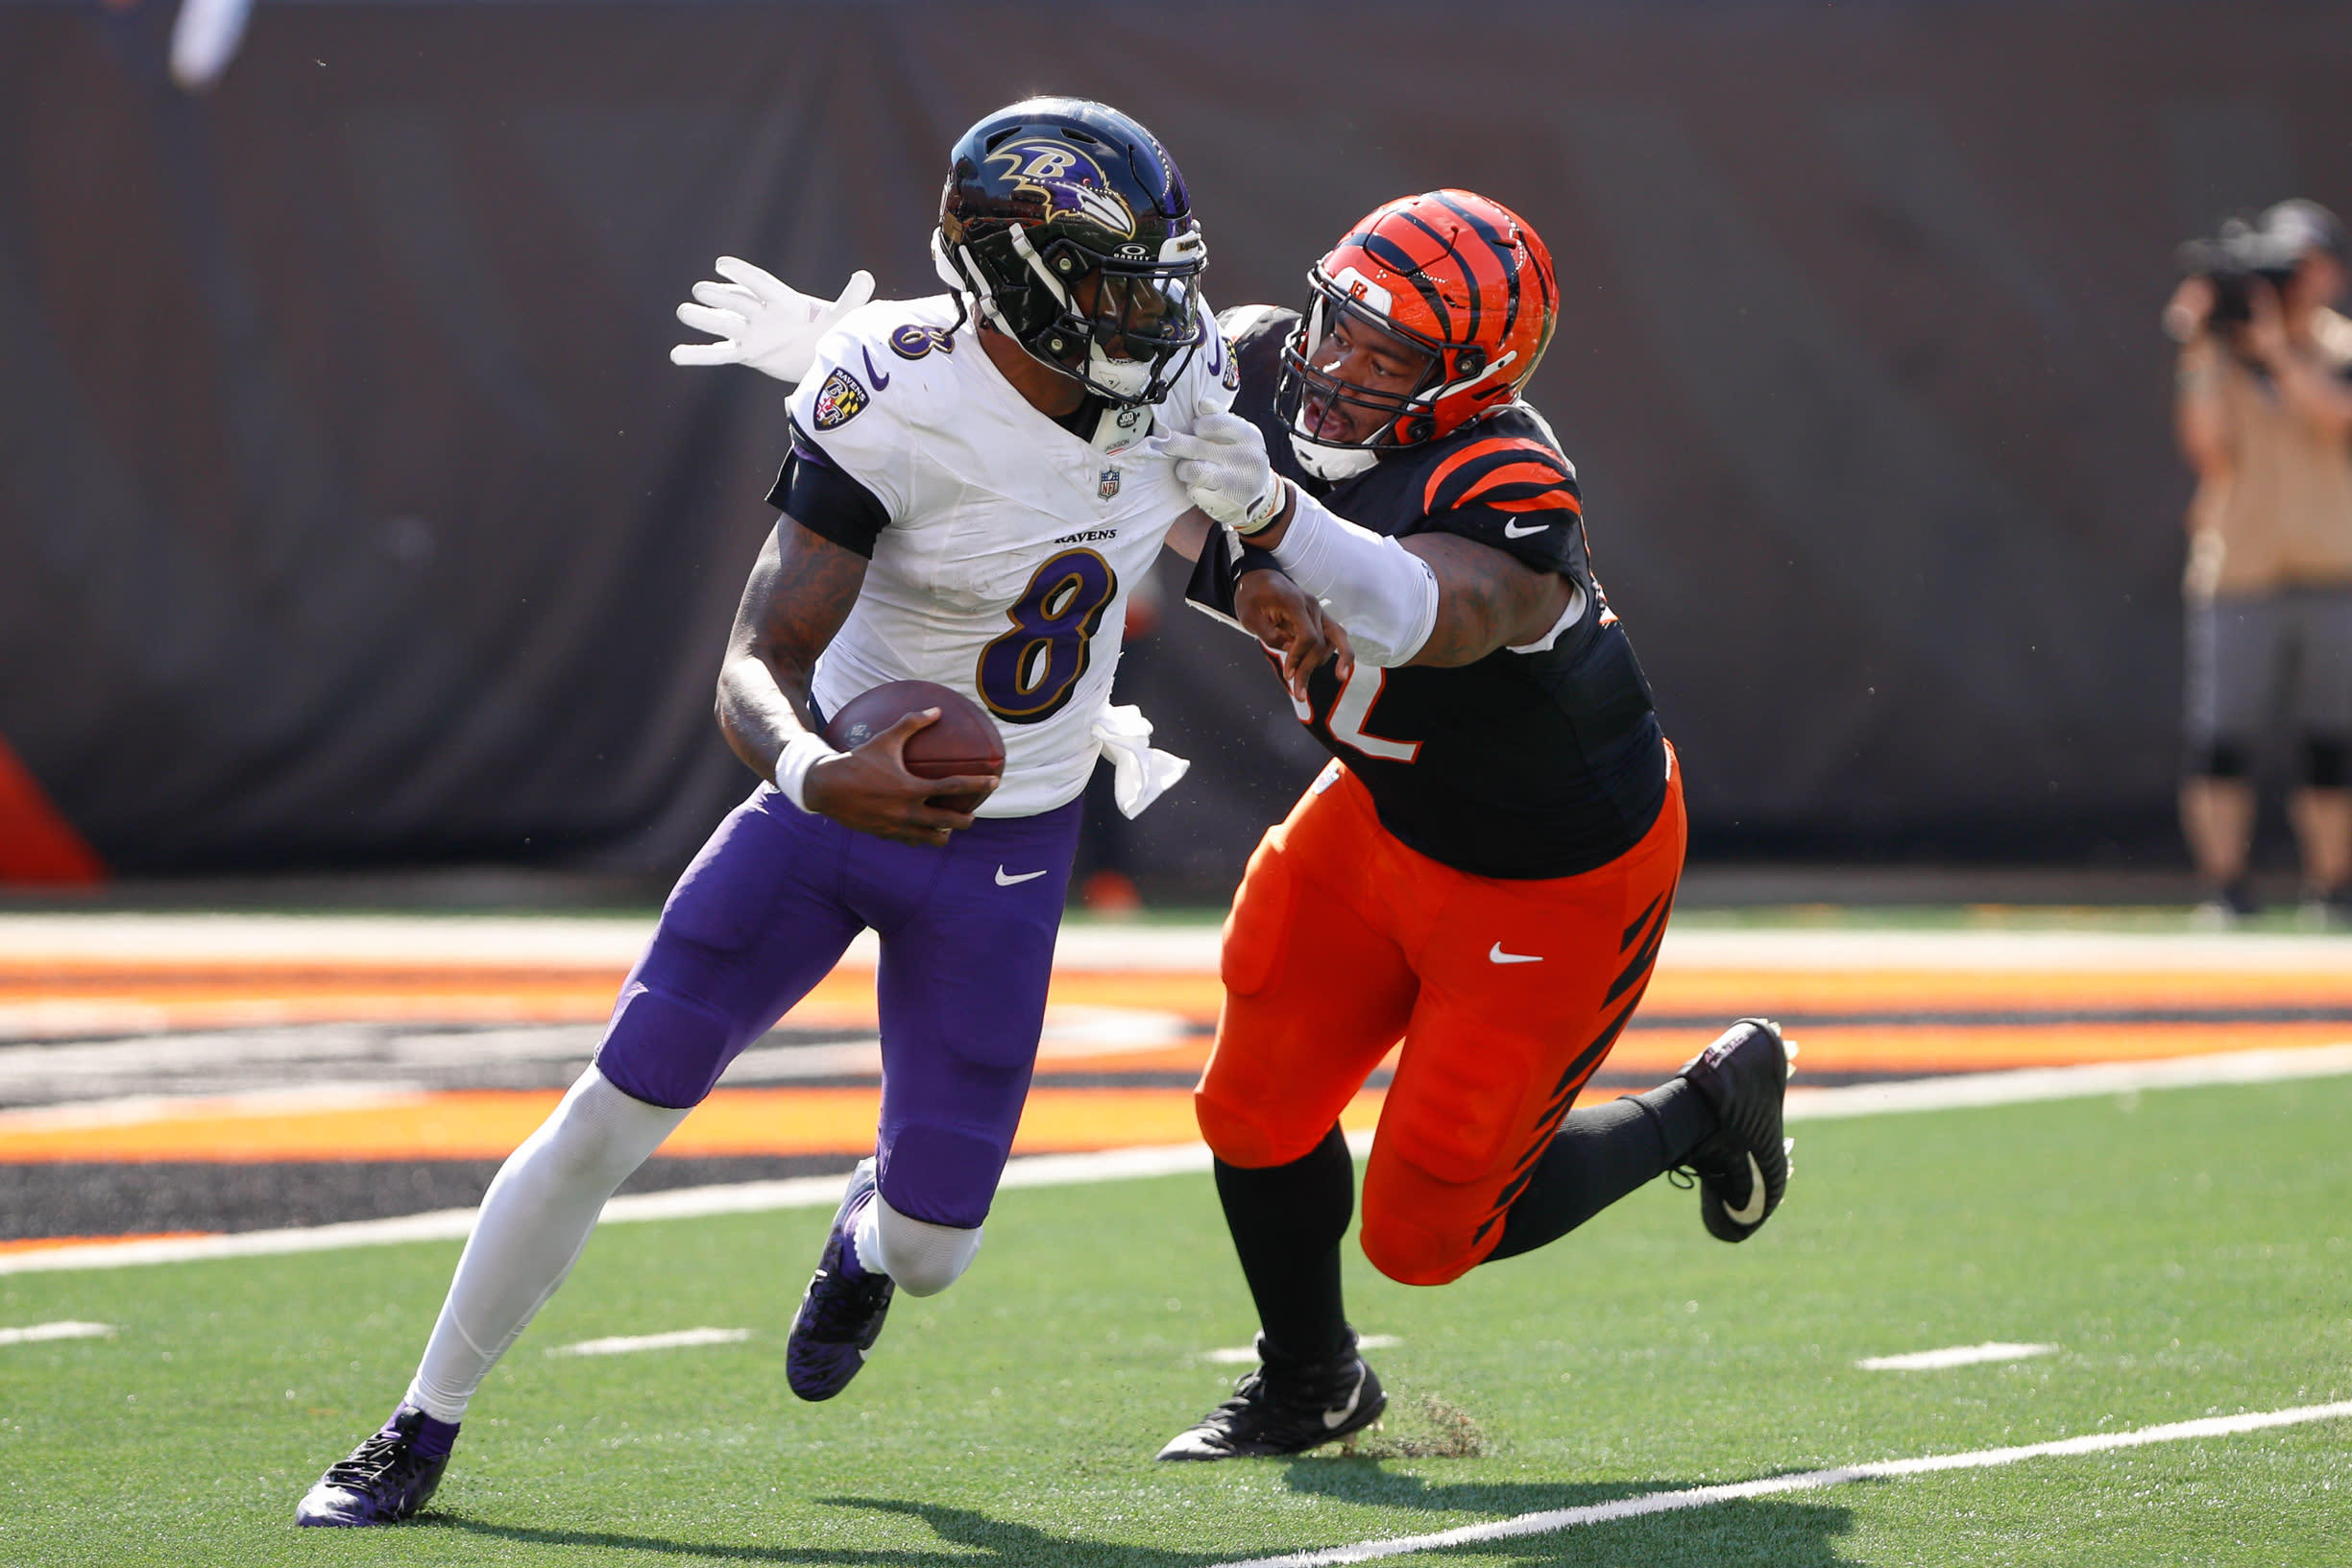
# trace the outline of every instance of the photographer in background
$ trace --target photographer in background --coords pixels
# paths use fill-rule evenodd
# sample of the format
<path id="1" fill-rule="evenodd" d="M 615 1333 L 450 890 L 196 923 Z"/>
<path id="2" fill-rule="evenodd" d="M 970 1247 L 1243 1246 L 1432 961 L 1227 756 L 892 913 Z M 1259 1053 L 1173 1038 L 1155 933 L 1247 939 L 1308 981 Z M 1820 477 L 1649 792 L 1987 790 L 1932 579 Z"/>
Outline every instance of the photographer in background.
<path id="1" fill-rule="evenodd" d="M 2288 201 L 2268 209 L 2255 227 L 2237 222 L 2182 252 L 2191 272 L 2165 310 L 2165 327 L 2180 344 L 2175 409 L 2177 438 L 2199 481 L 2188 514 L 2186 730 L 2189 755 L 2180 802 L 2184 830 L 2206 894 L 2198 914 L 2217 927 L 2254 910 L 2246 870 L 2256 813 L 2254 763 L 2259 742 L 2283 695 L 2295 734 L 2298 780 L 2290 809 L 2302 856 L 2305 924 L 2343 921 L 2352 868 L 2352 323 L 2329 308 L 2346 282 L 2342 228 L 2332 214 L 2311 202 Z"/>

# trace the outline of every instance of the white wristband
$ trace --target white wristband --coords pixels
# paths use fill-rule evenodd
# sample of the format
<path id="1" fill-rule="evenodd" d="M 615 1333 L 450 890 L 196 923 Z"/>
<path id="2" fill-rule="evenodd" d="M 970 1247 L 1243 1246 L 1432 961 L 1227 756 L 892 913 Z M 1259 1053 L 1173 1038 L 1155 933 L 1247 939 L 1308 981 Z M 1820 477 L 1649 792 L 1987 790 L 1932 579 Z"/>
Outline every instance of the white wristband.
<path id="1" fill-rule="evenodd" d="M 1342 519 L 1294 485 L 1295 503 L 1282 539 L 1272 553 L 1297 587 L 1317 598 L 1348 632 L 1359 661 L 1385 668 L 1407 663 L 1427 641 L 1435 626 L 1440 601 L 1440 588 L 1429 566 L 1394 541 Z"/>
<path id="2" fill-rule="evenodd" d="M 1281 513 L 1291 485 L 1279 475 L 1273 477 L 1267 491 L 1247 508 L 1241 520 L 1232 524 L 1233 531 L 1244 540 L 1251 539 L 1267 530 Z"/>
<path id="3" fill-rule="evenodd" d="M 819 736 L 804 731 L 796 735 L 778 755 L 773 770 L 774 785 L 794 806 L 804 811 L 810 810 L 805 799 L 805 784 L 811 768 L 820 761 L 839 754 Z"/>

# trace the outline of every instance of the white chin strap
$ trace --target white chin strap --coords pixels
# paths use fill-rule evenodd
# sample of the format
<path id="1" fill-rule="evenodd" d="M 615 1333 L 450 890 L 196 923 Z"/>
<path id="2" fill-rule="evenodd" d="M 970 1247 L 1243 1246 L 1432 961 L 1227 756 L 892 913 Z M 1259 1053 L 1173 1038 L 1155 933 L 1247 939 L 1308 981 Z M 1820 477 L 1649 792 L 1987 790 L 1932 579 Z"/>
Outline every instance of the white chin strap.
<path id="1" fill-rule="evenodd" d="M 1378 462 L 1377 453 L 1371 448 L 1360 446 L 1330 446 L 1310 442 L 1295 428 L 1290 433 L 1290 442 L 1295 455 L 1302 468 L 1315 478 L 1329 483 L 1336 483 L 1370 471 Z"/>
<path id="2" fill-rule="evenodd" d="M 1099 345 L 1090 343 L 1088 372 L 1096 385 L 1109 390 L 1118 397 L 1132 398 L 1141 397 L 1150 386 L 1152 376 L 1152 366 L 1143 362 L 1110 358 Z"/>

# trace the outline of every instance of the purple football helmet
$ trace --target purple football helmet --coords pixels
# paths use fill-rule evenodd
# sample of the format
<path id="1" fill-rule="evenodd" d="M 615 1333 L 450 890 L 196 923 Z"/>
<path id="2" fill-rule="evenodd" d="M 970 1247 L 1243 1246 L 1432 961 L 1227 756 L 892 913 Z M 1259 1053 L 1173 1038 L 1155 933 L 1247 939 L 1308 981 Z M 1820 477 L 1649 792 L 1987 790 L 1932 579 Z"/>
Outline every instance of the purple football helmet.
<path id="1" fill-rule="evenodd" d="M 1010 106 L 976 123 L 956 144 L 934 252 L 942 278 L 972 301 L 981 317 L 1043 363 L 1117 404 L 1161 401 L 1211 327 L 1197 290 L 1206 255 L 1181 174 L 1154 137 L 1131 118 L 1106 106 L 1079 99 L 1037 98 Z"/>

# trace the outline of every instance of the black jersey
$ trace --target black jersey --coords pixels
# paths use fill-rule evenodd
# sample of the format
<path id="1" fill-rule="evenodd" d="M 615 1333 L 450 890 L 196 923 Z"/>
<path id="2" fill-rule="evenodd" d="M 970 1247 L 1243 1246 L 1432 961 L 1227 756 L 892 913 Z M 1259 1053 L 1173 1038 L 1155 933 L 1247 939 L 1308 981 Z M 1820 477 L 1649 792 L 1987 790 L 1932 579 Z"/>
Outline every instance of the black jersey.
<path id="1" fill-rule="evenodd" d="M 1328 486 L 1302 471 L 1272 408 L 1281 345 L 1297 325 L 1295 312 L 1248 307 L 1225 315 L 1242 378 L 1236 409 L 1261 426 L 1276 468 L 1352 523 L 1394 537 L 1447 531 L 1504 551 L 1537 569 L 1561 573 L 1582 591 L 1582 614 L 1534 651 L 1499 650 L 1467 666 L 1359 667 L 1343 690 L 1327 664 L 1314 674 L 1303 720 L 1318 739 L 1367 784 L 1384 827 L 1409 847 L 1459 871 L 1506 880 L 1558 878 L 1595 869 L 1633 848 L 1654 824 L 1667 792 L 1666 756 L 1649 688 L 1627 637 L 1591 571 L 1574 469 L 1539 415 L 1522 405 L 1506 408 L 1427 445 L 1387 452 L 1370 472 Z"/>

